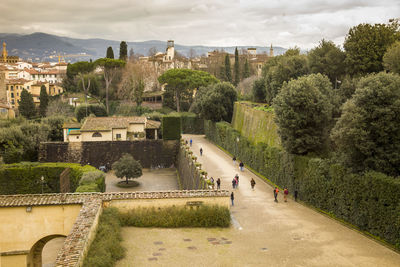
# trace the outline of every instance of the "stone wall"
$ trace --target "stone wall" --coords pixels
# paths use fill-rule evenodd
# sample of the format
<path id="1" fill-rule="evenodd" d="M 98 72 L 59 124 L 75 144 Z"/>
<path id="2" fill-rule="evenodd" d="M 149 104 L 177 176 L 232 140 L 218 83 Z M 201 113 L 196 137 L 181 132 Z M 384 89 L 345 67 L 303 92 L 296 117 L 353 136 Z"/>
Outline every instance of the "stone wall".
<path id="1" fill-rule="evenodd" d="M 40 144 L 39 159 L 42 162 L 73 162 L 83 164 L 89 164 L 93 166 L 98 167 L 106 164 L 110 166 L 121 157 L 123 153 L 128 153 L 141 163 L 144 168 L 158 167 L 167 168 L 175 164 L 180 142 L 173 140 L 166 141 L 162 140 L 142 140 L 140 141 L 112 141 L 90 142 L 73 143 L 59 142 L 48 142 Z"/>
<path id="2" fill-rule="evenodd" d="M 178 154 L 177 166 L 178 174 L 178 178 L 179 186 L 181 190 L 194 190 L 205 189 L 207 188 L 207 184 L 200 173 L 200 168 L 196 167 L 195 162 L 192 158 L 192 154 L 189 154 L 189 149 L 182 143 L 179 149 Z"/>

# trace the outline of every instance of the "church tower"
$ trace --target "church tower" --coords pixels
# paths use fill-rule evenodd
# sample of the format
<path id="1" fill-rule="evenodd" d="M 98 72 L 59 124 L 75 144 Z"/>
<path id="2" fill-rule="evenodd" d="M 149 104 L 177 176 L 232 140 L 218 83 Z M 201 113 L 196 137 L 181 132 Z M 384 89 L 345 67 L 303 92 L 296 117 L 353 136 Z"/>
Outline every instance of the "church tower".
<path id="1" fill-rule="evenodd" d="M 274 56 L 274 51 L 273 50 L 272 43 L 271 43 L 269 56 L 272 57 Z"/>
<path id="2" fill-rule="evenodd" d="M 3 42 L 3 46 L 2 55 L 3 62 L 7 62 L 7 58 L 8 54 L 6 48 L 6 44 L 7 43 Z"/>

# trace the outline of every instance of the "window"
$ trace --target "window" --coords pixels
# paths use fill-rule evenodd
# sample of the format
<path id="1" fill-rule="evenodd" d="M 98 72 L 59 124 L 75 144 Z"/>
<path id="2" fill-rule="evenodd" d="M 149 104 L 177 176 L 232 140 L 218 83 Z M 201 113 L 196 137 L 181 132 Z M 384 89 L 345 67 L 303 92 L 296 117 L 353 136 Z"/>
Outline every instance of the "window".
<path id="1" fill-rule="evenodd" d="M 17 96 L 19 96 L 19 93 L 17 91 Z"/>
<path id="2" fill-rule="evenodd" d="M 14 93 L 11 93 L 11 98 L 14 98 Z"/>
<path id="3" fill-rule="evenodd" d="M 92 134 L 92 137 L 102 137 L 101 133 L 97 132 L 96 132 Z"/>
<path id="4" fill-rule="evenodd" d="M 116 134 L 116 138 L 119 139 L 121 139 L 121 134 Z"/>
<path id="5" fill-rule="evenodd" d="M 11 91 L 13 91 L 13 86 L 11 86 Z"/>

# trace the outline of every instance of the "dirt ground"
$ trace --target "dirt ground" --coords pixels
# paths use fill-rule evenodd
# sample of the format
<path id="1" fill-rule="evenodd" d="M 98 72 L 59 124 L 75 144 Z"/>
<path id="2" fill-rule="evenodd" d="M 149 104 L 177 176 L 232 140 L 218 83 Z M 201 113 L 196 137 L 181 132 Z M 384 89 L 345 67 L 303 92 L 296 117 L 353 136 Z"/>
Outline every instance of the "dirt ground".
<path id="1" fill-rule="evenodd" d="M 222 189 L 232 190 L 231 181 L 237 172 L 240 177 L 239 188 L 233 190 L 235 195 L 235 205 L 231 209 L 234 225 L 228 229 L 163 229 L 123 228 L 123 243 L 127 250 L 127 256 L 116 265 L 120 266 L 268 266 L 400 266 L 400 254 L 399 254 L 347 227 L 290 199 L 285 203 L 280 193 L 278 204 L 273 201 L 273 188 L 252 173 L 247 170 L 240 172 L 237 165 L 233 164 L 231 157 L 206 140 L 204 136 L 184 135 L 185 140 L 193 139 L 193 145 L 192 149 L 208 174 L 216 179 L 220 177 L 222 181 Z M 252 177 L 257 181 L 254 192 L 250 186 L 250 181 Z M 199 156 L 199 148 L 203 147 L 203 156 Z"/>

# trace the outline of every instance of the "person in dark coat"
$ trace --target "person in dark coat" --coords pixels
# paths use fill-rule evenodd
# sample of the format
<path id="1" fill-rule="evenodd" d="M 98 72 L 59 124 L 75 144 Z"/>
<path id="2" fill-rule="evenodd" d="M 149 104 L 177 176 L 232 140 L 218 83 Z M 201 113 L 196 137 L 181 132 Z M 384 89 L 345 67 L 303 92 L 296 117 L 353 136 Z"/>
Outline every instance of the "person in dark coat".
<path id="1" fill-rule="evenodd" d="M 251 182 L 250 180 L 252 190 L 254 190 L 254 187 L 256 183 L 254 179 L 252 177 Z"/>
<path id="2" fill-rule="evenodd" d="M 220 188 L 221 181 L 219 177 L 216 182 L 217 184 L 217 189 L 221 189 Z"/>
<path id="3" fill-rule="evenodd" d="M 201 148 L 200 148 L 200 155 L 201 157 L 203 153 L 203 149 Z"/>
<path id="4" fill-rule="evenodd" d="M 241 161 L 240 160 L 239 167 L 240 171 L 243 171 L 244 163 Z"/>
<path id="5" fill-rule="evenodd" d="M 232 206 L 234 206 L 234 194 L 235 193 L 231 192 L 231 197 L 230 195 Z"/>
<path id="6" fill-rule="evenodd" d="M 232 186 L 234 190 L 236 187 L 236 180 L 235 177 L 232 181 Z"/>

